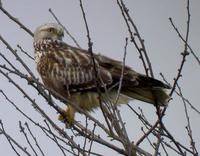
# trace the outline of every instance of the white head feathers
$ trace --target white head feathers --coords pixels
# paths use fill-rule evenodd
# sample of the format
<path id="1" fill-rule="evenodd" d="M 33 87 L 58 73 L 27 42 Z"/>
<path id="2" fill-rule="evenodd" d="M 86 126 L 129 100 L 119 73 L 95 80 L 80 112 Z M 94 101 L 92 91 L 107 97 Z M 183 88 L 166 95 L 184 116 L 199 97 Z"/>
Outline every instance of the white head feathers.
<path id="1" fill-rule="evenodd" d="M 37 41 L 43 39 L 61 40 L 62 40 L 62 39 L 64 35 L 64 31 L 62 26 L 58 24 L 54 23 L 47 23 L 45 24 L 44 24 L 40 26 L 37 28 L 36 29 L 34 33 L 34 41 Z"/>

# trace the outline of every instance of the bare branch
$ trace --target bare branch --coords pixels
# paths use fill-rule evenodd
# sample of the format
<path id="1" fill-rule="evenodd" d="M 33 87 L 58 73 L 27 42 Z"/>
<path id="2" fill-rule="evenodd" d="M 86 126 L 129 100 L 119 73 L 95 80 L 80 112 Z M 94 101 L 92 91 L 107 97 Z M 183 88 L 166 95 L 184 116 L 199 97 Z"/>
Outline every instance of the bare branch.
<path id="1" fill-rule="evenodd" d="M 144 40 L 142 39 L 136 26 L 129 14 L 128 10 L 123 1 L 124 0 L 117 0 L 117 3 L 121 11 L 121 12 L 126 24 L 130 35 L 131 41 L 132 43 L 133 41 L 134 45 L 138 51 L 139 53 L 139 57 L 142 61 L 147 77 L 150 74 L 148 73 L 150 69 L 150 73 L 153 78 L 153 73 L 150 61 L 149 62 L 149 57 L 148 57 L 144 43 Z M 142 47 L 140 48 L 136 41 L 135 37 L 134 36 L 138 37 L 139 40 Z M 136 33 L 133 34 L 132 29 L 131 31 L 131 27 L 129 23 L 130 22 L 134 29 Z M 145 62 L 147 61 L 147 63 Z M 148 64 L 148 68 L 147 66 Z M 146 58 L 146 61 L 145 60 Z"/>
<path id="2" fill-rule="evenodd" d="M 29 29 L 23 24 L 15 17 L 13 16 L 8 12 L 7 11 L 7 10 L 3 8 L 2 3 L 0 6 L 0 10 L 9 18 L 16 23 L 16 24 L 20 26 L 20 28 L 21 28 L 27 32 L 27 33 L 33 37 L 33 34 L 31 30 Z"/>
<path id="3" fill-rule="evenodd" d="M 178 29 L 175 25 L 172 19 L 173 18 L 169 18 L 169 20 L 172 26 L 181 40 L 187 45 L 191 53 L 194 57 L 199 65 L 200 65 L 200 59 L 199 58 L 195 53 L 191 47 L 187 42 L 186 44 L 186 41 L 179 31 Z"/>
<path id="4" fill-rule="evenodd" d="M 174 92 L 180 97 L 182 98 L 180 99 L 183 99 L 190 107 L 192 109 L 197 113 L 200 115 L 200 111 L 186 98 L 182 95 L 180 93 L 180 91 L 179 93 L 176 89 Z M 160 74 L 164 81 L 167 85 L 171 86 L 169 82 L 167 81 L 162 73 L 160 73 Z"/>
<path id="5" fill-rule="evenodd" d="M 21 144 L 17 142 L 8 134 L 6 132 L 3 125 L 3 123 L 0 119 L 0 124 L 1 128 L 0 129 L 1 133 L 5 136 L 12 148 L 18 156 L 20 156 L 20 155 L 13 145 L 13 144 L 17 146 L 20 150 L 24 152 L 24 154 L 29 155 L 27 156 L 31 156 L 31 154 L 26 150 L 27 149 L 23 147 L 20 145 Z"/>
<path id="6" fill-rule="evenodd" d="M 0 40 L 4 43 L 11 53 L 15 56 L 17 61 L 21 62 L 20 63 L 32 77 L 36 79 L 34 75 L 30 69 L 26 64 L 17 53 L 17 50 L 14 50 L 6 40 L 0 35 Z"/>
<path id="7" fill-rule="evenodd" d="M 78 48 L 81 48 L 77 41 L 66 28 L 60 21 L 52 10 L 53 9 L 49 8 L 49 11 L 54 18 L 57 22 L 59 24 L 63 27 L 68 36 L 69 36 Z"/>
<path id="8" fill-rule="evenodd" d="M 60 149 L 64 156 L 66 156 L 66 155 L 62 147 L 58 142 L 58 141 L 56 137 L 52 131 L 49 125 L 46 121 L 45 119 L 44 121 L 46 124 L 53 137 L 52 139 Z M 73 152 L 73 154 L 74 154 L 74 153 Z"/>
<path id="9" fill-rule="evenodd" d="M 20 120 L 19 123 L 20 132 L 23 133 L 24 136 L 29 146 L 32 150 L 34 153 L 34 155 L 38 156 L 38 155 L 32 145 L 31 142 L 30 142 L 28 137 L 25 131 L 25 129 L 22 125 Z"/>
<path id="10" fill-rule="evenodd" d="M 187 27 L 185 41 L 184 46 L 184 50 L 182 54 L 181 52 L 182 58 L 182 60 L 179 68 L 178 71 L 176 78 L 174 80 L 174 85 L 173 83 L 171 91 L 170 94 L 171 97 L 177 85 L 179 78 L 182 77 L 182 73 L 181 75 L 183 69 L 184 63 L 185 65 L 186 58 L 189 54 L 188 49 L 188 41 L 189 37 L 190 23 L 190 12 L 189 7 L 190 9 L 189 3 L 190 5 L 189 0 L 187 0 Z"/>
<path id="11" fill-rule="evenodd" d="M 32 56 L 27 53 L 29 52 L 27 52 L 19 45 L 16 46 L 21 50 L 22 54 L 23 53 L 29 58 L 32 60 L 34 60 L 34 58 Z"/>
<path id="12" fill-rule="evenodd" d="M 27 122 L 26 121 L 25 126 L 26 126 L 28 131 L 33 139 L 37 147 L 42 155 L 42 156 L 46 156 L 45 155 L 38 143 L 38 142 L 36 138 L 33 134 Z"/>
<path id="13" fill-rule="evenodd" d="M 195 146 L 195 143 L 193 138 L 191 124 L 190 125 L 190 120 L 188 112 L 188 110 L 185 100 L 182 98 L 182 99 L 184 106 L 185 113 L 187 122 L 186 130 L 187 128 L 188 135 L 190 139 L 190 141 L 191 149 L 192 149 L 195 156 L 198 156 L 198 154 L 197 150 Z M 182 95 L 182 91 L 180 86 L 177 84 L 177 87 L 181 96 L 182 97 L 184 97 Z"/>

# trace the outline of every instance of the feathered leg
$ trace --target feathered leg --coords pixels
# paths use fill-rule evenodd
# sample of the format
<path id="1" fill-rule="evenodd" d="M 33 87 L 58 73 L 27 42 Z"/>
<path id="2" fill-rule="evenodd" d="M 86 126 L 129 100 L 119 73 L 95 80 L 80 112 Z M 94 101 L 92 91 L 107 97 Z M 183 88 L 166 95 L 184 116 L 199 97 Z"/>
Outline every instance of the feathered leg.
<path id="1" fill-rule="evenodd" d="M 63 110 L 63 114 L 61 115 L 59 115 L 58 119 L 64 123 L 65 123 L 66 128 L 70 128 L 73 124 L 74 123 L 75 111 L 74 107 L 73 107 L 69 105 L 66 110 Z"/>

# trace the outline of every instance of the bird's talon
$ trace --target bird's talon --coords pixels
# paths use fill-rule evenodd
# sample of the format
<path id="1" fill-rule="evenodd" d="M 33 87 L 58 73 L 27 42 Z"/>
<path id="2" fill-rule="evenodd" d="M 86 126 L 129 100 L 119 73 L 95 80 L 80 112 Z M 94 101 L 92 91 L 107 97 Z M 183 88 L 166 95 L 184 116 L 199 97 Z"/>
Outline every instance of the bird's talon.
<path id="1" fill-rule="evenodd" d="M 65 123 L 66 128 L 68 128 L 72 127 L 72 126 L 74 123 L 74 109 L 73 108 L 69 106 L 66 111 L 62 110 L 64 111 L 58 116 L 58 120 L 59 120 L 64 123 Z"/>

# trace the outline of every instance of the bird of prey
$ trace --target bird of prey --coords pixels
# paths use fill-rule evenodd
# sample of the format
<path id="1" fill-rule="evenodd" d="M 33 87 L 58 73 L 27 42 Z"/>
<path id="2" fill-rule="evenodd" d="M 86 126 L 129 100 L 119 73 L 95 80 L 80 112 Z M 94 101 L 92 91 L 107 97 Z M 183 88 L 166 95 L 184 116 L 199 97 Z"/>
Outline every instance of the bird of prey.
<path id="1" fill-rule="evenodd" d="M 96 83 L 98 79 L 99 85 L 98 89 L 102 92 L 101 93 L 103 100 L 101 101 L 111 100 L 113 103 L 118 96 L 117 104 L 127 103 L 131 100 L 135 99 L 160 106 L 164 106 L 167 104 L 169 97 L 165 91 L 169 86 L 156 79 L 146 76 L 135 71 L 127 66 L 123 67 L 123 63 L 100 54 L 94 54 L 93 59 L 90 53 L 86 50 L 74 47 L 62 41 L 64 34 L 64 30 L 62 26 L 54 23 L 48 23 L 38 27 L 34 33 L 34 39 L 35 61 L 37 65 L 37 69 L 45 86 L 62 97 L 66 98 L 72 103 L 80 107 L 85 111 L 92 111 L 100 105 L 99 96 Z M 75 108 L 69 104 L 65 112 L 65 116 L 59 117 L 59 119 L 71 125 L 74 121 L 74 116 L 77 109 Z M 119 95 L 117 94 L 122 71 L 122 67 L 124 69 L 123 76 L 121 83 L 121 90 Z"/>

